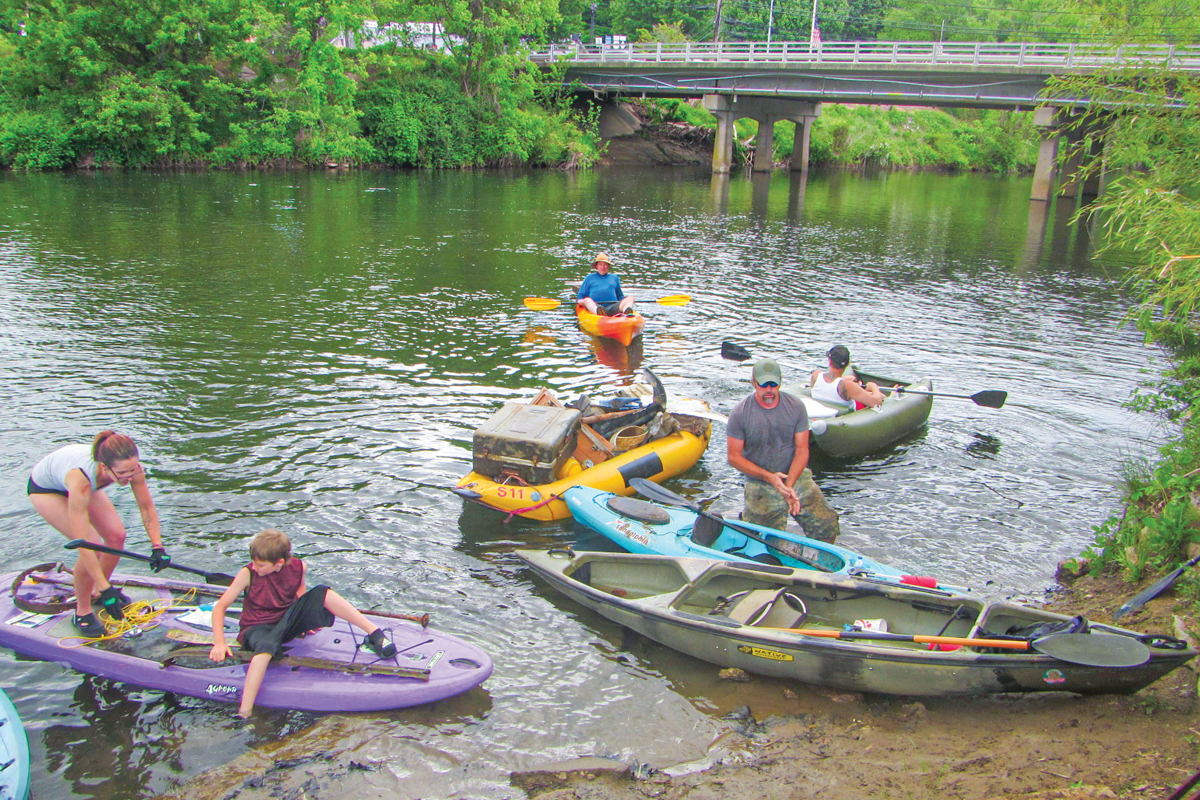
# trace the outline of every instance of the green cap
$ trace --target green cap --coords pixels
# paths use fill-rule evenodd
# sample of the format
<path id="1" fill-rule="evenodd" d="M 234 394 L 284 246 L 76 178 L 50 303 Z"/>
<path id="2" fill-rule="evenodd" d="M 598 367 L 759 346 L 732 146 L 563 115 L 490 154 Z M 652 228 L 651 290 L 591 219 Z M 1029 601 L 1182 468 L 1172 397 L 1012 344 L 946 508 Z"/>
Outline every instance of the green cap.
<path id="1" fill-rule="evenodd" d="M 782 384 L 782 377 L 781 370 L 777 362 L 773 359 L 769 358 L 765 358 L 757 362 L 753 369 L 753 378 L 756 384 L 760 386 L 771 381 L 777 384 Z"/>

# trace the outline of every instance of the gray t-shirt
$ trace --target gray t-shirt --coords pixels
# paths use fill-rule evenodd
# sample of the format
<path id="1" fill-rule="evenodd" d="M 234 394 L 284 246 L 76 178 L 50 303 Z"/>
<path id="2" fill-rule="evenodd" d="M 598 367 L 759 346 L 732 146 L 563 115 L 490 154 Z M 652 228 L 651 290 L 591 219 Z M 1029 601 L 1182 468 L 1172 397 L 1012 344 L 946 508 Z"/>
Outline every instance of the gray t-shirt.
<path id="1" fill-rule="evenodd" d="M 758 403 L 753 394 L 740 401 L 729 415 L 726 428 L 728 437 L 744 441 L 743 455 L 751 462 L 771 472 L 787 473 L 795 453 L 795 434 L 809 429 L 808 415 L 803 402 L 795 396 L 780 391 L 780 400 L 774 409 L 765 409 Z"/>

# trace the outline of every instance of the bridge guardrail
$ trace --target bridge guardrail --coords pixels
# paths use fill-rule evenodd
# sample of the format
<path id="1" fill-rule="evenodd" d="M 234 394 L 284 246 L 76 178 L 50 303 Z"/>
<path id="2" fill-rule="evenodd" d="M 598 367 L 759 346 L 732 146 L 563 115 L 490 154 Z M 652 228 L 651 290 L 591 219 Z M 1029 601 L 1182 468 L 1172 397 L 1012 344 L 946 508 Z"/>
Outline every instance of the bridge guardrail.
<path id="1" fill-rule="evenodd" d="M 1069 43 L 847 42 L 822 42 L 814 47 L 807 42 L 728 42 L 706 43 L 689 42 L 610 45 L 551 45 L 546 50 L 529 54 L 529 59 L 540 64 L 564 60 L 574 63 L 625 65 L 637 63 L 693 65 L 769 64 L 783 66 L 821 65 L 948 65 L 1078 69 L 1145 64 L 1165 65 L 1189 71 L 1200 70 L 1200 45 L 1155 45 L 1135 44 L 1115 46 Z"/>

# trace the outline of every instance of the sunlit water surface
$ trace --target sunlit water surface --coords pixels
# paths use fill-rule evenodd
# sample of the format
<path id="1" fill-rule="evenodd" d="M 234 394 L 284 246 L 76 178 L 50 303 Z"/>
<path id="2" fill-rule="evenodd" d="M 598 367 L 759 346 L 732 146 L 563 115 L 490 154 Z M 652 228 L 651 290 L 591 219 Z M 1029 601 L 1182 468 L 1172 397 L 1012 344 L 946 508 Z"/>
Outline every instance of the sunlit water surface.
<path id="1" fill-rule="evenodd" d="M 311 570 L 362 606 L 434 614 L 435 624 L 484 646 L 497 665 L 485 687 L 434 706 L 352 718 L 344 757 L 375 766 L 309 789 L 308 797 L 518 797 L 505 772 L 590 754 L 661 766 L 702 759 L 729 726 L 719 716 L 744 703 L 772 705 L 781 683 L 723 684 L 711 667 L 640 639 L 552 594 L 521 569 L 512 550 L 577 542 L 573 526 L 512 520 L 464 503 L 446 489 L 469 469 L 471 432 L 502 404 L 545 386 L 568 398 L 629 383 L 642 366 L 651 367 L 674 394 L 702 397 L 726 413 L 747 391 L 748 366 L 721 361 L 723 339 L 787 362 L 789 378 L 820 364 L 829 345 L 844 342 L 869 370 L 902 377 L 931 376 L 943 392 L 1007 389 L 1011 401 L 999 412 L 954 399 L 937 400 L 928 427 L 893 449 L 852 463 L 820 466 L 818 480 L 843 517 L 842 544 L 899 566 L 1003 594 L 1035 596 L 1052 583 L 1055 563 L 1083 548 L 1117 501 L 1122 461 L 1147 457 L 1165 434 L 1121 407 L 1155 359 L 1122 319 L 1121 263 L 1092 263 L 1089 231 L 1068 223 L 1070 209 L 1030 207 L 1028 180 L 899 174 L 713 179 L 706 172 L 610 171 L 597 172 L 99 175 L 5 175 L 0 182 L 0 411 L 8 430 L 0 457 L 3 564 L 8 571 L 63 557 L 62 540 L 34 514 L 23 493 L 29 469 L 47 451 L 114 426 L 139 440 L 172 555 L 178 563 L 230 572 L 245 560 L 248 537 L 267 525 L 287 530 Z M 35 797 L 147 798 L 317 721 L 312 715 L 263 710 L 249 726 L 234 722 L 233 707 L 86 677 L 67 668 L 0 653 L 0 677 L 31 732 Z M 643 342 L 627 350 L 582 335 L 567 309 L 527 312 L 524 296 L 567 298 L 597 250 L 606 251 L 649 320 Z M 741 478 L 725 463 L 723 430 L 708 453 L 671 487 L 731 513 L 739 508 Z M 148 550 L 129 491 L 110 491 L 131 528 L 130 548 Z M 821 708 L 821 694 L 796 687 L 792 711 Z M 693 298 L 685 307 L 660 307 L 648 299 L 682 291 Z"/>

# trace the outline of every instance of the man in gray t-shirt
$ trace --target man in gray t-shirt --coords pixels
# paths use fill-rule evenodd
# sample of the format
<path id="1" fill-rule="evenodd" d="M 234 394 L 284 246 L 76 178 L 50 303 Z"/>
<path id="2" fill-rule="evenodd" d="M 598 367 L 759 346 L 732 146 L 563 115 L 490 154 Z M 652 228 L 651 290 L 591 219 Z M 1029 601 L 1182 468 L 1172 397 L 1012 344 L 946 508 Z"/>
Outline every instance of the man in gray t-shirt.
<path id="1" fill-rule="evenodd" d="M 794 516 L 810 537 L 833 543 L 839 533 L 838 514 L 826 502 L 808 467 L 809 453 L 808 415 L 802 401 L 780 390 L 782 380 L 781 371 L 774 359 L 763 359 L 754 366 L 752 382 L 754 393 L 740 402 L 730 414 L 727 426 L 727 455 L 729 464 L 746 475 L 744 521 L 785 530 L 788 514 Z"/>

